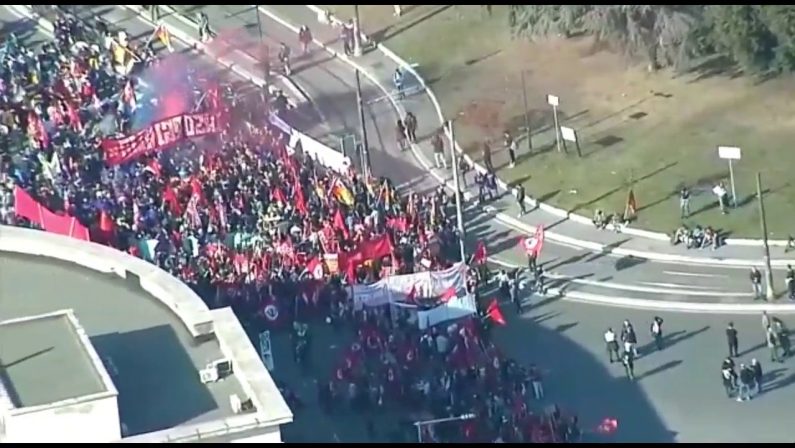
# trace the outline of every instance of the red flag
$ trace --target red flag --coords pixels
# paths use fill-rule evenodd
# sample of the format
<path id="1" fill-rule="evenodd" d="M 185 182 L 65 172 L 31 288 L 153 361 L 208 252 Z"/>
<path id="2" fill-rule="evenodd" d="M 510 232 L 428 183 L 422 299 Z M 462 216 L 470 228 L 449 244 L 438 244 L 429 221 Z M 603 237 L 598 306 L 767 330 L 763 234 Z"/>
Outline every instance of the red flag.
<path id="1" fill-rule="evenodd" d="M 308 213 L 304 196 L 302 189 L 296 178 L 295 189 L 294 187 L 295 192 L 296 202 L 296 208 L 300 213 L 304 214 Z"/>
<path id="2" fill-rule="evenodd" d="M 145 166 L 144 171 L 149 171 L 153 175 L 159 178 L 161 175 L 162 171 L 160 163 L 155 159 L 153 158 L 148 162 L 146 168 Z"/>
<path id="3" fill-rule="evenodd" d="M 181 215 L 182 211 L 174 189 L 168 184 L 163 191 L 163 199 L 164 201 L 172 212 L 177 215 Z"/>
<path id="4" fill-rule="evenodd" d="M 201 202 L 203 198 L 202 192 L 203 188 L 201 181 L 196 177 L 192 177 L 190 181 L 191 191 L 192 191 L 192 195 L 196 197 L 197 202 Z"/>
<path id="5" fill-rule="evenodd" d="M 344 219 L 342 215 L 341 210 L 337 208 L 334 215 L 333 220 L 333 224 L 335 228 L 340 230 L 343 234 L 344 238 L 349 239 L 349 232 Z"/>
<path id="6" fill-rule="evenodd" d="M 492 300 L 487 309 L 486 314 L 487 317 L 490 318 L 496 323 L 500 325 L 505 325 L 507 324 L 503 316 L 499 307 L 496 299 L 492 299 Z"/>
<path id="7" fill-rule="evenodd" d="M 15 214 L 25 218 L 34 223 L 42 225 L 43 221 L 41 206 L 37 201 L 24 190 L 18 186 L 15 186 L 14 193 Z"/>
<path id="8" fill-rule="evenodd" d="M 456 297 L 457 297 L 457 292 L 455 286 L 450 286 L 452 287 L 447 288 L 441 295 L 439 299 L 442 303 L 446 303 L 450 300 Z"/>
<path id="9" fill-rule="evenodd" d="M 322 280 L 324 275 L 323 263 L 319 259 L 318 257 L 313 257 L 306 265 L 306 269 L 312 276 L 314 278 L 318 280 Z"/>
<path id="10" fill-rule="evenodd" d="M 477 245 L 474 253 L 471 260 L 472 262 L 477 264 L 481 264 L 485 262 L 487 258 L 487 253 L 485 245 L 482 241 L 479 241 Z"/>
<path id="11" fill-rule="evenodd" d="M 70 101 L 63 101 L 66 105 L 68 117 L 69 117 L 69 124 L 75 131 L 80 132 L 83 130 L 83 125 L 80 118 L 79 114 L 76 108 L 72 105 Z"/>
<path id="12" fill-rule="evenodd" d="M 109 214 L 103 210 L 100 212 L 99 225 L 99 229 L 106 234 L 111 235 L 115 230 L 115 224 Z"/>
<path id="13" fill-rule="evenodd" d="M 520 243 L 527 255 L 532 255 L 537 258 L 538 257 L 543 246 L 544 238 L 544 231 L 543 226 L 536 227 L 536 232 L 533 237 L 527 238 L 524 237 L 520 238 Z"/>
<path id="14" fill-rule="evenodd" d="M 412 285 L 411 289 L 409 291 L 406 296 L 405 301 L 409 303 L 417 303 L 416 298 L 417 291 L 416 288 L 416 284 Z"/>
<path id="15" fill-rule="evenodd" d="M 287 204 L 287 201 L 281 189 L 282 188 L 275 188 L 273 191 L 273 199 L 280 203 L 285 204 Z"/>
<path id="16" fill-rule="evenodd" d="M 134 89 L 132 85 L 132 81 L 128 80 L 122 92 L 122 99 L 125 104 L 131 108 L 129 109 L 136 109 L 137 103 Z"/>

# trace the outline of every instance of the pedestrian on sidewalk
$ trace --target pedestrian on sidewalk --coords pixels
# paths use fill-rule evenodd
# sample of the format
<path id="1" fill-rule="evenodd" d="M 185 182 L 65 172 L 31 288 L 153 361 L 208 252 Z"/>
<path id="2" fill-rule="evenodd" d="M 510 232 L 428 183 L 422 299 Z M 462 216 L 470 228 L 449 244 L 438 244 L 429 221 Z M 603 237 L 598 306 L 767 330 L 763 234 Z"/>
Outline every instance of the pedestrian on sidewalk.
<path id="1" fill-rule="evenodd" d="M 489 195 L 489 200 L 492 201 L 498 196 L 497 180 L 495 172 L 488 172 L 485 176 L 487 191 Z"/>
<path id="2" fill-rule="evenodd" d="M 463 154 L 458 155 L 459 171 L 459 178 L 464 188 L 468 188 L 467 181 L 467 174 L 471 168 L 467 162 Z"/>
<path id="3" fill-rule="evenodd" d="M 754 266 L 751 269 L 750 275 L 750 279 L 755 297 L 754 300 L 759 300 L 764 298 L 762 291 L 762 277 L 761 273 L 758 268 Z"/>
<path id="4" fill-rule="evenodd" d="M 505 130 L 504 135 L 504 145 L 508 152 L 510 160 L 510 167 L 513 168 L 516 163 L 516 154 L 517 146 L 513 138 L 508 130 Z"/>
<path id="5" fill-rule="evenodd" d="M 691 194 L 689 190 L 686 186 L 683 186 L 680 191 L 679 195 L 680 215 L 683 219 L 689 217 L 690 213 L 690 198 Z"/>
<path id="6" fill-rule="evenodd" d="M 155 23 L 156 25 L 159 20 L 160 15 L 159 12 L 160 8 L 159 5 L 147 5 L 148 9 L 149 9 L 151 21 Z"/>
<path id="7" fill-rule="evenodd" d="M 786 247 L 785 248 L 785 253 L 789 252 L 791 250 L 795 249 L 795 237 L 794 237 L 790 235 L 788 238 Z"/>
<path id="8" fill-rule="evenodd" d="M 307 55 L 309 52 L 309 46 L 312 41 L 312 35 L 310 30 L 307 25 L 302 25 L 300 29 L 298 34 L 299 42 L 301 45 L 303 55 Z"/>
<path id="9" fill-rule="evenodd" d="M 766 311 L 762 311 L 762 321 L 763 331 L 767 332 L 767 328 L 771 326 L 771 320 L 769 316 Z"/>
<path id="10" fill-rule="evenodd" d="M 622 361 L 624 365 L 626 374 L 628 379 L 633 380 L 635 379 L 634 372 L 634 357 L 632 351 L 625 351 L 623 354 Z"/>
<path id="11" fill-rule="evenodd" d="M 795 300 L 795 272 L 792 267 L 789 263 L 787 266 L 787 271 L 785 277 L 785 282 L 788 293 L 789 300 Z"/>
<path id="12" fill-rule="evenodd" d="M 341 29 L 341 38 L 343 41 L 343 48 L 345 56 L 353 56 L 354 52 L 354 24 L 352 19 L 351 19 L 344 23 Z"/>
<path id="13" fill-rule="evenodd" d="M 485 174 L 480 172 L 476 172 L 474 181 L 477 187 L 478 193 L 478 199 L 477 203 L 479 204 L 485 202 L 486 182 L 486 178 Z"/>
<path id="14" fill-rule="evenodd" d="M 661 351 L 663 347 L 663 327 L 662 329 L 663 320 L 660 316 L 655 316 L 650 326 L 650 331 L 655 343 L 657 350 Z"/>
<path id="15" fill-rule="evenodd" d="M 609 361 L 612 365 L 612 363 L 622 360 L 618 352 L 619 348 L 616 336 L 612 328 L 608 328 L 604 334 L 604 338 L 606 345 L 606 349 L 609 357 Z"/>
<path id="16" fill-rule="evenodd" d="M 396 141 L 398 146 L 401 151 L 405 151 L 406 147 L 407 147 L 406 142 L 406 131 L 405 126 L 402 120 L 398 119 L 397 121 L 395 134 L 396 136 Z M 438 167 L 438 160 L 437 162 L 437 169 Z"/>
<path id="17" fill-rule="evenodd" d="M 534 270 L 534 279 L 536 290 L 536 292 L 542 295 L 546 295 L 545 280 L 544 270 L 542 265 L 537 265 Z M 537 264 L 536 263 L 536 258 L 534 254 L 533 259 L 533 265 Z"/>
<path id="18" fill-rule="evenodd" d="M 518 184 L 514 187 L 513 192 L 519 208 L 519 212 L 518 217 L 520 217 L 527 213 L 525 203 L 525 190 L 522 184 Z"/>
<path id="19" fill-rule="evenodd" d="M 729 322 L 728 326 L 726 330 L 726 334 L 729 351 L 729 357 L 734 357 L 738 356 L 738 333 L 734 326 L 733 322 Z"/>
<path id="20" fill-rule="evenodd" d="M 437 169 L 442 167 L 447 168 L 445 155 L 444 152 L 444 148 L 443 131 L 439 130 L 433 135 L 431 143 L 433 148 L 434 158 L 435 164 Z"/>
<path id="21" fill-rule="evenodd" d="M 755 394 L 757 395 L 761 393 L 763 388 L 763 370 L 761 365 L 755 357 L 751 361 L 751 368 L 753 372 L 755 387 Z"/>
<path id="22" fill-rule="evenodd" d="M 489 172 L 493 172 L 494 170 L 492 160 L 492 156 L 491 149 L 488 143 L 484 141 L 482 151 L 482 157 L 484 165 Z"/>
<path id="23" fill-rule="evenodd" d="M 210 38 L 209 18 L 205 12 L 201 11 L 198 14 L 198 26 L 199 38 L 202 43 L 207 42 Z"/>
<path id="24" fill-rule="evenodd" d="M 418 124 L 416 116 L 410 111 L 407 111 L 404 121 L 405 126 L 406 130 L 406 134 L 407 138 L 410 143 L 416 143 L 416 132 Z"/>
<path id="25" fill-rule="evenodd" d="M 778 353 L 779 341 L 777 336 L 772 326 L 768 326 L 766 333 L 766 344 L 770 352 L 771 358 L 771 362 L 783 362 Z"/>

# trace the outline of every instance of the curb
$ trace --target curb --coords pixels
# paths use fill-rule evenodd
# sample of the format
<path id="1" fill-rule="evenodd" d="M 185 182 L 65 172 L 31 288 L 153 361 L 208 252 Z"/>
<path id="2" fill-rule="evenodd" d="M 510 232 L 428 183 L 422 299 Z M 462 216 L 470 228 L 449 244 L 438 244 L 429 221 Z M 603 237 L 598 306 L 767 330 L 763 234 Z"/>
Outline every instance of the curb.
<path id="1" fill-rule="evenodd" d="M 440 104 L 434 93 L 427 85 L 424 80 L 409 63 L 381 43 L 376 43 L 376 48 L 388 58 L 405 70 L 410 72 L 424 88 L 433 104 L 441 123 L 444 123 L 444 118 Z M 555 216 L 568 219 L 574 222 L 585 225 L 592 225 L 592 221 L 587 217 L 537 201 L 527 196 L 525 200 L 527 205 L 538 208 Z M 624 226 L 621 231 L 626 234 L 659 241 L 669 241 L 670 237 L 667 234 Z M 756 239 L 726 239 L 725 245 L 762 247 L 762 240 Z M 463 152 L 462 148 L 456 143 L 456 151 L 463 156 L 468 163 L 480 172 L 486 172 L 485 168 L 475 162 L 470 156 Z M 776 247 L 786 247 L 787 240 L 768 240 L 768 245 Z M 317 15 L 325 14 L 325 10 L 316 5 L 304 5 Z M 509 192 L 510 188 L 503 180 L 497 179 L 498 187 Z M 607 227 L 612 230 L 612 224 Z"/>
<path id="2" fill-rule="evenodd" d="M 694 257 L 641 251 L 609 247 L 601 244 L 577 239 L 552 232 L 544 233 L 550 240 L 602 253 L 641 258 L 660 262 L 743 267 L 756 266 L 764 266 L 764 262 L 760 260 Z M 349 57 L 336 51 L 313 37 L 313 42 L 331 54 L 358 70 L 383 92 L 401 116 L 405 115 L 404 108 L 390 96 L 388 90 L 367 70 Z M 440 123 L 444 122 L 441 107 L 433 92 L 415 70 L 407 63 L 381 44 L 376 44 L 377 48 L 387 57 L 411 73 L 423 87 L 436 110 Z M 413 154 L 422 167 L 440 183 L 455 192 L 453 181 L 447 181 L 434 170 L 428 160 L 421 153 L 413 143 L 411 149 Z M 527 234 L 535 234 L 535 226 L 526 224 L 503 213 L 492 213 L 497 220 Z M 257 7 L 260 12 L 294 32 L 298 33 L 298 28 L 262 7 Z M 569 216 L 568 212 L 531 200 L 529 204 L 557 214 L 562 217 Z M 784 267 L 788 264 L 795 264 L 795 260 L 771 260 L 771 266 Z M 482 172 L 486 169 L 474 163 L 468 155 L 464 154 L 465 160 Z M 314 5 L 304 5 L 316 14 L 323 13 L 322 9 Z M 573 220 L 581 219 L 591 225 L 590 219 L 572 214 L 578 218 L 568 217 Z M 472 200 L 472 194 L 464 192 L 463 198 L 467 201 Z M 507 185 L 499 179 L 500 188 L 507 189 Z M 456 142 L 456 150 L 461 153 L 461 149 Z M 668 235 L 663 235 L 665 242 L 669 240 Z M 622 232 L 630 234 L 626 229 Z M 547 206 L 552 210 L 546 210 Z"/>

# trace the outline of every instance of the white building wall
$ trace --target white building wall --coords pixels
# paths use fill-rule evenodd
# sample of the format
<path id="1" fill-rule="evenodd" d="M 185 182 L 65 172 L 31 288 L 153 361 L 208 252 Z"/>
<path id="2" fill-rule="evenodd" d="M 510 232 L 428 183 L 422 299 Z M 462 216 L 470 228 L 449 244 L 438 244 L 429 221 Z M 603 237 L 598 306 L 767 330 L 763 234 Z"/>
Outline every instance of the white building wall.
<path id="1" fill-rule="evenodd" d="M 274 427 L 268 428 L 268 431 L 254 436 L 244 437 L 237 439 L 231 440 L 231 443 L 282 443 L 281 435 L 279 425 Z"/>
<path id="2" fill-rule="evenodd" d="M 121 440 L 121 435 L 117 400 L 116 396 L 107 396 L 88 401 L 83 400 L 79 402 L 56 407 L 38 409 L 23 413 L 19 410 L 6 417 L 5 426 L 6 434 L 5 443 L 30 443 L 34 442 L 53 443 L 100 443 L 115 442 Z"/>

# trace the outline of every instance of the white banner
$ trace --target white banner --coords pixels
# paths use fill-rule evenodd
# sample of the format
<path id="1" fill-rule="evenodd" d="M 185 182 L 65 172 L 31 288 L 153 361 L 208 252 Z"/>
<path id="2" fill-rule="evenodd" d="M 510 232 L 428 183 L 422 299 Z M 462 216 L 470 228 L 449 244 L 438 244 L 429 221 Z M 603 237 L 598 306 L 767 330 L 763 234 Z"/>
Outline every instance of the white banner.
<path id="1" fill-rule="evenodd" d="M 456 297 L 437 307 L 427 310 L 418 310 L 417 315 L 419 329 L 424 330 L 427 328 L 444 322 L 461 318 L 478 313 L 474 295 L 468 294 L 461 297 Z"/>
<path id="2" fill-rule="evenodd" d="M 415 297 L 430 297 L 439 296 L 450 287 L 454 287 L 458 291 L 464 290 L 466 286 L 465 278 L 466 264 L 460 262 L 443 271 L 433 272 L 423 272 L 402 275 L 390 276 L 370 285 L 353 285 L 353 292 L 354 307 L 358 310 L 365 306 L 371 307 L 380 306 L 390 303 L 403 302 L 413 287 L 415 291 Z"/>
<path id="3" fill-rule="evenodd" d="M 271 344 L 270 332 L 266 330 L 259 334 L 259 341 L 260 355 L 263 363 L 269 371 L 274 371 L 274 361 Z"/>
<path id="4" fill-rule="evenodd" d="M 325 167 L 341 173 L 347 173 L 351 164 L 350 159 L 340 152 L 330 148 L 315 140 L 308 136 L 301 133 L 290 126 L 276 115 L 272 113 L 270 116 L 270 123 L 290 135 L 290 140 L 288 145 L 291 152 L 294 152 L 296 146 L 300 144 L 303 153 L 318 161 L 321 165 Z"/>

